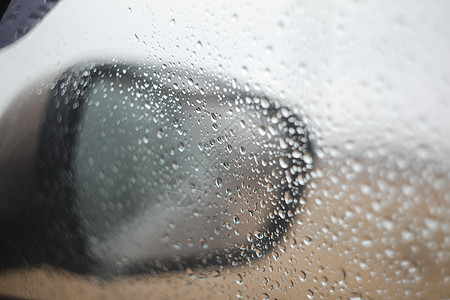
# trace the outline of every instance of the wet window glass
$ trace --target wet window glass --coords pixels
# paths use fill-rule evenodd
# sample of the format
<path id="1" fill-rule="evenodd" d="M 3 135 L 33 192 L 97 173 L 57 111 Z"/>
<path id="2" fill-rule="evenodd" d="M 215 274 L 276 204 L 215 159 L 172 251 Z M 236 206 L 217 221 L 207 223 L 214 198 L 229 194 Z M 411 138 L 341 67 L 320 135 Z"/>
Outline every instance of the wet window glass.
<path id="1" fill-rule="evenodd" d="M 384 299 L 429 299 L 450 297 L 450 144 L 447 138 L 450 126 L 450 62 L 449 5 L 444 1 L 342 1 L 248 1 L 214 2 L 208 1 L 151 3 L 147 1 L 29 1 L 12 0 L 0 20 L 0 282 L 0 297 L 71 299 L 89 298 L 226 299 Z"/>

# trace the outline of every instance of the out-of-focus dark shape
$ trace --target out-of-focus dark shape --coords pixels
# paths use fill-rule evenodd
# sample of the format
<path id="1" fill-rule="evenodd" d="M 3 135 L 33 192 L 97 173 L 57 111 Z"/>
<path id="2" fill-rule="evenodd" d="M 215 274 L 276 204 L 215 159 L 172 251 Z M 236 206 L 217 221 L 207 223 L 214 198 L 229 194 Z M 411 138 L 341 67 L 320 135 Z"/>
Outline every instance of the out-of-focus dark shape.
<path id="1" fill-rule="evenodd" d="M 13 0 L 11 1 L 5 1 L 4 7 L 0 8 L 0 49 L 11 44 L 18 40 L 31 30 L 58 2 L 60 0 Z"/>

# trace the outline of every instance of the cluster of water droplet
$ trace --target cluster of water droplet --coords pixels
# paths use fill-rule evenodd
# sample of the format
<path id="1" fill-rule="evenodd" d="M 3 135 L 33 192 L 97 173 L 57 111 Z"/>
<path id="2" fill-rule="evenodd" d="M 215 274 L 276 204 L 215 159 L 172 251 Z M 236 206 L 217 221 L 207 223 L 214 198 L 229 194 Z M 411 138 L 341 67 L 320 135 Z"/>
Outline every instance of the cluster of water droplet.
<path id="1" fill-rule="evenodd" d="M 78 201 L 85 229 L 98 253 L 119 257 L 120 265 L 125 261 L 160 268 L 178 268 L 197 264 L 226 263 L 236 264 L 263 256 L 266 251 L 275 247 L 294 216 L 299 213 L 304 202 L 301 197 L 313 163 L 312 149 L 304 122 L 287 108 L 259 93 L 244 90 L 233 80 L 229 82 L 207 77 L 204 72 L 194 73 L 173 66 L 130 67 L 106 65 L 93 68 L 90 72 L 90 82 L 85 112 L 81 125 L 76 164 Z"/>

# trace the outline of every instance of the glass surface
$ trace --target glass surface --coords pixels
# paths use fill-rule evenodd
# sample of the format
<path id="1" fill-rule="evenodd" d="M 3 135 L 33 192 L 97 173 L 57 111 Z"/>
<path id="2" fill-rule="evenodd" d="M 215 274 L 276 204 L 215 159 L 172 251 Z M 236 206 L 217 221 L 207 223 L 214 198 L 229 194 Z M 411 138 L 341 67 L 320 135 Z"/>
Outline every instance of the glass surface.
<path id="1" fill-rule="evenodd" d="M 280 237 L 280 244 L 260 257 L 235 266 L 211 264 L 198 268 L 185 267 L 178 271 L 163 270 L 146 274 L 108 278 L 77 274 L 47 266 L 9 270 L 0 274 L 0 293 L 33 298 L 179 298 L 183 299 L 214 298 L 279 298 L 429 299 L 450 297 L 450 131 L 450 4 L 445 1 L 252 1 L 167 1 L 157 4 L 144 1 L 114 1 L 62 0 L 28 36 L 0 51 L 0 114 L 22 93 L 41 95 L 73 64 L 99 63 L 175 68 L 172 78 L 188 82 L 189 74 L 206 74 L 217 81 L 239 85 L 239 89 L 263 93 L 302 119 L 314 144 L 315 160 L 302 200 L 303 207 Z M 102 163 L 113 169 L 118 154 L 129 159 L 126 147 L 119 153 L 107 153 L 114 162 L 103 155 L 97 137 L 92 137 L 95 142 L 83 144 L 81 149 L 98 151 L 92 161 L 82 151 L 77 158 L 81 164 Z M 217 98 L 225 95 L 224 89 L 193 80 L 193 87 Z M 213 184 L 217 175 L 207 176 L 199 170 L 194 187 Z M 144 149 L 145 131 L 141 141 L 122 134 L 120 144 L 126 142 L 136 149 Z M 184 237 L 186 228 L 178 217 L 167 214 L 167 220 L 175 222 L 172 230 Z M 142 171 L 146 163 L 130 163 L 123 176 L 130 177 Z M 250 142 L 247 148 L 259 152 L 258 139 L 252 137 L 251 131 L 245 131 Z M 180 153 L 178 142 L 166 139 L 161 144 Z M 99 184 L 115 187 L 113 174 L 109 173 Z M 150 179 L 169 177 L 169 172 L 161 167 Z M 216 207 L 213 212 L 233 216 L 227 207 Z M 107 223 L 92 215 L 95 226 L 107 227 Z M 99 122 L 110 129 L 114 115 Z M 215 229 L 205 222 L 191 228 Z M 189 169 L 190 163 L 178 161 L 180 169 Z M 138 107 L 130 107 L 120 113 L 131 114 Z M 222 245 L 208 242 L 210 249 L 219 249 Z M 91 208 L 87 206 L 77 208 L 88 215 Z M 204 137 L 194 121 L 195 135 Z M 125 218 L 112 224 L 119 227 L 129 219 Z M 195 137 L 182 136 L 184 145 Z M 105 94 L 92 92 L 92 100 Z M 139 126 L 134 119 L 125 126 Z M 100 90 L 112 83 L 104 80 Z M 114 95 L 115 91 L 106 91 L 106 97 Z M 91 109 L 92 118 L 96 119 L 96 110 Z M 81 134 L 101 134 L 81 130 Z M 91 183 L 79 181 L 80 187 Z M 136 184 L 149 188 L 137 179 Z M 104 209 L 115 212 L 114 206 Z M 2 149 L 9 149 L 1 141 Z"/>
<path id="2" fill-rule="evenodd" d="M 87 235 L 89 250 L 108 267 L 135 268 L 139 263 L 158 268 L 174 269 L 174 265 L 187 266 L 221 264 L 237 264 L 260 257 L 275 246 L 294 215 L 300 213 L 305 178 L 312 167 L 313 154 L 304 123 L 286 107 L 281 107 L 260 93 L 245 91 L 234 82 L 221 82 L 205 75 L 159 66 L 144 67 L 104 65 L 96 67 L 85 67 L 91 74 L 79 124 L 79 133 L 74 144 L 73 179 L 76 215 L 80 217 L 82 235 Z M 200 91 L 195 85 L 202 83 L 208 86 L 211 82 L 215 85 L 213 90 Z M 175 73 L 185 73 L 184 79 L 171 78 Z M 146 267 L 137 267 L 143 273 Z"/>

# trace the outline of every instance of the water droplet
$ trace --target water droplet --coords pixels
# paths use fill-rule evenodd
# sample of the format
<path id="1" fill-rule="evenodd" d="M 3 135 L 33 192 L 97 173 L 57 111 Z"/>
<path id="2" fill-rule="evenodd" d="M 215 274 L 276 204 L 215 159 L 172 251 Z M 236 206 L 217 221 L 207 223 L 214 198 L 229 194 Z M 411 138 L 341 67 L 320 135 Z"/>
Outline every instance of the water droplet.
<path id="1" fill-rule="evenodd" d="M 255 253 L 258 258 L 261 258 L 263 256 L 263 252 L 259 249 L 257 249 L 256 248 Z"/>
<path id="2" fill-rule="evenodd" d="M 255 231 L 253 232 L 255 233 L 253 233 L 256 238 L 258 239 L 262 239 L 264 236 L 264 235 L 261 231 L 257 230 Z"/>
<path id="3" fill-rule="evenodd" d="M 299 275 L 299 279 L 304 282 L 305 280 L 306 282 L 306 274 L 305 272 L 301 270 Z"/>
<path id="4" fill-rule="evenodd" d="M 171 26 L 175 26 L 176 24 L 176 23 L 175 19 L 171 19 L 169 22 L 169 23 Z"/>
<path id="5" fill-rule="evenodd" d="M 285 157 L 281 157 L 279 160 L 280 166 L 285 169 L 287 169 L 289 166 L 287 159 Z"/>
<path id="6" fill-rule="evenodd" d="M 208 245 L 206 239 L 202 238 L 200 240 L 200 244 L 202 248 L 207 249 L 208 247 Z"/>
<path id="7" fill-rule="evenodd" d="M 187 275 L 191 278 L 195 278 L 195 276 L 193 270 L 191 268 L 187 267 L 186 270 L 185 269 Z"/>
<path id="8" fill-rule="evenodd" d="M 163 129 L 162 128 L 158 128 L 157 132 L 157 136 L 158 138 L 162 138 L 164 134 Z"/>
<path id="9" fill-rule="evenodd" d="M 297 158 L 297 159 L 302 157 L 301 152 L 297 150 L 294 150 L 292 153 L 293 158 Z"/>
<path id="10" fill-rule="evenodd" d="M 240 152 L 243 156 L 246 152 L 246 149 L 242 146 L 240 146 Z"/>
<path id="11" fill-rule="evenodd" d="M 185 143 L 179 142 L 178 145 L 178 150 L 181 152 L 183 152 L 186 148 L 184 144 Z"/>
<path id="12" fill-rule="evenodd" d="M 242 285 L 243 284 L 243 280 L 242 275 L 238 274 L 237 273 L 238 279 L 236 281 L 237 284 Z"/>
<path id="13" fill-rule="evenodd" d="M 272 252 L 272 256 L 276 262 L 277 260 L 278 262 L 279 257 L 279 253 L 275 251 Z"/>
<path id="14" fill-rule="evenodd" d="M 284 194 L 284 199 L 286 204 L 291 204 L 294 200 L 290 191 L 286 191 Z"/>
<path id="15" fill-rule="evenodd" d="M 217 188 L 221 188 L 222 186 L 222 180 L 219 176 L 217 179 L 216 177 L 215 183 Z"/>
<path id="16" fill-rule="evenodd" d="M 270 107 L 270 103 L 267 98 L 262 98 L 261 101 L 261 106 L 265 109 L 269 108 Z"/>
<path id="17" fill-rule="evenodd" d="M 267 131 L 265 127 L 261 125 L 261 126 L 258 127 L 258 132 L 259 132 L 261 136 L 265 136 L 267 132 Z"/>
<path id="18" fill-rule="evenodd" d="M 309 165 L 313 163 L 313 158 L 311 154 L 309 153 L 305 153 L 303 156 L 303 161 L 304 159 L 305 163 L 309 164 Z"/>
<path id="19" fill-rule="evenodd" d="M 361 243 L 363 247 L 370 248 L 373 244 L 374 243 L 370 240 L 363 240 Z"/>
<path id="20" fill-rule="evenodd" d="M 249 233 L 247 233 L 247 238 L 248 242 L 251 242 L 249 243 L 253 242 L 253 236 Z"/>
<path id="21" fill-rule="evenodd" d="M 237 81 L 234 77 L 232 80 L 232 88 L 235 89 L 237 88 Z"/>

